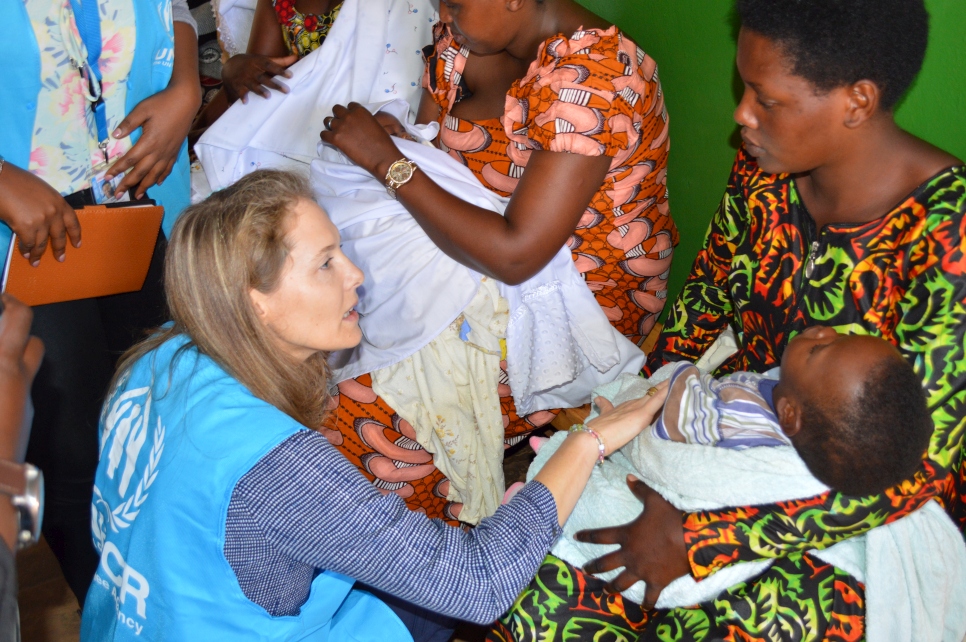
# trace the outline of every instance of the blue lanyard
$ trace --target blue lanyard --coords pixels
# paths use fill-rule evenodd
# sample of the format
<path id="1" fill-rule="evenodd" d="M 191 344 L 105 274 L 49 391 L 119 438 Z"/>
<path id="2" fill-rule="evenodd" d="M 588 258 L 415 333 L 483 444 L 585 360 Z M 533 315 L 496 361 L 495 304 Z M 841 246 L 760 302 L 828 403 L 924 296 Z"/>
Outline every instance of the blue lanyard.
<path id="1" fill-rule="evenodd" d="M 101 85 L 102 76 L 99 68 L 99 60 L 102 48 L 101 28 L 100 24 L 98 0 L 70 0 L 79 32 L 87 50 L 87 68 L 95 77 L 99 86 Z M 108 139 L 106 116 L 106 107 L 102 97 L 99 97 L 97 101 L 92 103 L 99 144 L 106 156 L 106 147 Z"/>

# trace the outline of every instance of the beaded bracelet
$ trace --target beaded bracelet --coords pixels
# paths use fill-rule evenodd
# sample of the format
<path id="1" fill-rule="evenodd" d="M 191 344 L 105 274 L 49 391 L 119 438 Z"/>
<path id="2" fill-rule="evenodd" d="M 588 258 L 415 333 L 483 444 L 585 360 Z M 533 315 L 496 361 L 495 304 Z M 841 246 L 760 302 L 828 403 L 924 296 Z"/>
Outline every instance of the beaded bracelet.
<path id="1" fill-rule="evenodd" d="M 570 428 L 569 432 L 573 433 L 582 431 L 590 433 L 596 440 L 598 445 L 598 459 L 597 464 L 598 466 L 602 465 L 605 459 L 606 448 L 602 437 L 594 430 L 582 424 L 575 424 Z"/>

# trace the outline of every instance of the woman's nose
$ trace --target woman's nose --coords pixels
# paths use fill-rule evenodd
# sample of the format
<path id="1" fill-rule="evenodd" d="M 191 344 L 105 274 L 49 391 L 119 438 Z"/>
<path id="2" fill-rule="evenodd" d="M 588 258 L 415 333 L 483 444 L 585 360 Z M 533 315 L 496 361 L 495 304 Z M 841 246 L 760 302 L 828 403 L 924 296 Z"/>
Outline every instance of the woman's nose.
<path id="1" fill-rule="evenodd" d="M 445 24 L 451 24 L 452 20 L 452 16 L 445 3 L 440 1 L 439 13 L 439 17 L 441 22 Z"/>
<path id="2" fill-rule="evenodd" d="M 734 112 L 734 119 L 737 124 L 744 128 L 757 129 L 758 125 L 757 119 L 753 112 L 752 105 L 755 99 L 753 91 L 746 87 L 741 99 Z"/>
<path id="3" fill-rule="evenodd" d="M 346 275 L 346 289 L 353 290 L 361 286 L 364 281 L 364 273 L 353 263 L 349 260 L 349 268 Z"/>

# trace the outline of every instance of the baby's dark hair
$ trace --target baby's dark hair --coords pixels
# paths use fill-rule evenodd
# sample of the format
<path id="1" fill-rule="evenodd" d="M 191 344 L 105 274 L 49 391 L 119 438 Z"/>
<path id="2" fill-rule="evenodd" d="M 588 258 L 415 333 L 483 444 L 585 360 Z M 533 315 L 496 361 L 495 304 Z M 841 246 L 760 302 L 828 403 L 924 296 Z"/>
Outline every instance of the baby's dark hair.
<path id="1" fill-rule="evenodd" d="M 891 110 L 908 88 L 921 68 L 927 47 L 929 18 L 923 0 L 737 0 L 736 7 L 742 26 L 758 33 L 779 44 L 792 65 L 792 72 L 807 79 L 821 91 L 826 91 L 864 79 L 873 81 L 881 91 L 880 104 L 886 110 Z"/>
<path id="2" fill-rule="evenodd" d="M 905 360 L 897 356 L 883 360 L 869 371 L 860 393 L 850 404 L 835 408 L 829 407 L 841 403 L 836 399 L 824 403 L 807 405 L 802 411 L 802 428 L 793 441 L 799 455 L 816 478 L 833 489 L 851 496 L 864 496 L 877 494 L 911 477 L 923 458 L 933 431 L 933 425 L 920 379 Z"/>

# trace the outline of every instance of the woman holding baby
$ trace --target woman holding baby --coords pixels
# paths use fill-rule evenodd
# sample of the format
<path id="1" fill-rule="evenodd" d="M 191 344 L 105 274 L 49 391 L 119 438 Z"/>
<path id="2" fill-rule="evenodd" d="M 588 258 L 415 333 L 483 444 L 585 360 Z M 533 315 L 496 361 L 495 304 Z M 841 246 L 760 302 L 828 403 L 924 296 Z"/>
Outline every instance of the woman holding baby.
<path id="1" fill-rule="evenodd" d="M 493 634 L 492 638 L 553 640 L 578 622 L 582 634 L 606 630 L 645 639 L 857 639 L 865 636 L 864 586 L 847 573 L 807 554 L 898 519 L 937 498 L 961 528 L 966 522 L 966 471 L 962 454 L 966 403 L 966 287 L 964 221 L 966 214 L 966 169 L 962 161 L 898 128 L 892 110 L 920 69 L 927 43 L 928 17 L 921 1 L 798 2 L 739 0 L 738 70 L 746 89 L 734 114 L 743 138 L 722 204 L 712 220 L 705 245 L 648 361 L 649 372 L 671 361 L 697 360 L 730 324 L 738 332 L 738 352 L 719 368 L 720 373 L 742 370 L 761 372 L 777 366 L 790 339 L 814 324 L 883 337 L 897 347 L 922 380 L 935 431 L 915 476 L 877 496 L 853 498 L 833 490 L 810 500 L 683 515 L 639 481 L 633 488 L 648 508 L 631 525 L 587 533 L 586 541 L 620 544 L 621 548 L 587 565 L 590 574 L 625 567 L 610 586 L 552 557 Z M 609 593 L 626 589 L 641 578 L 648 583 L 646 602 L 653 604 L 664 585 L 687 573 L 700 580 L 735 562 L 775 559 L 767 572 L 691 609 L 649 611 Z"/>

